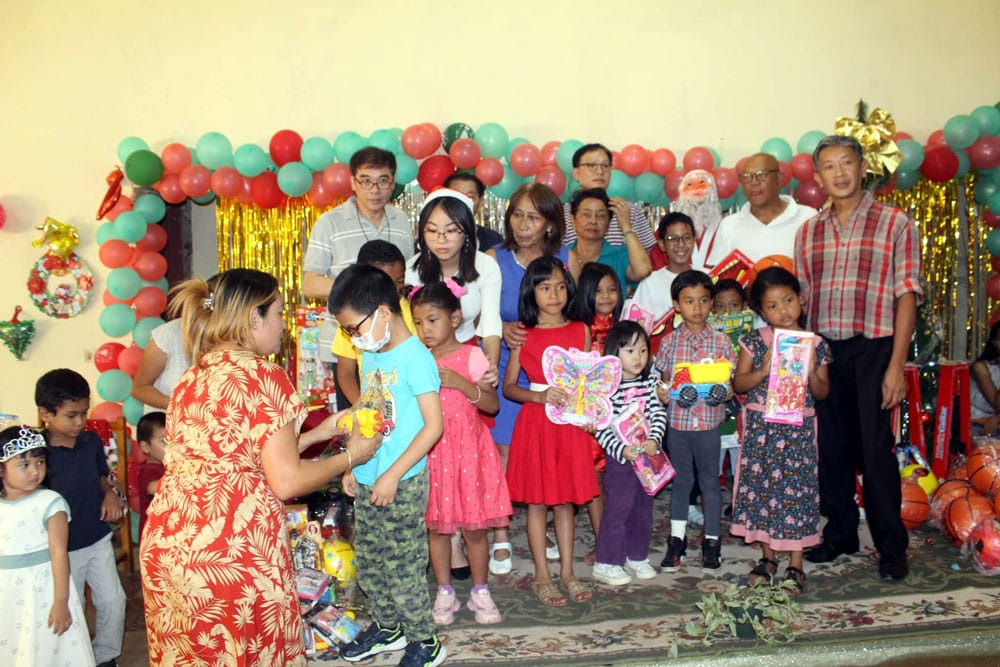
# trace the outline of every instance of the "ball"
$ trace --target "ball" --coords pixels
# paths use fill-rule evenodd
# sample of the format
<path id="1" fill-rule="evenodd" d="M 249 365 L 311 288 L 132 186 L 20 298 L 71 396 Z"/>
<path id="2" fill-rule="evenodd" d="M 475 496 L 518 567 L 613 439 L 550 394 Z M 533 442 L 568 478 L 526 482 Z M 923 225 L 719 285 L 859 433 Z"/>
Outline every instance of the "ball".
<path id="1" fill-rule="evenodd" d="M 968 547 L 974 563 L 978 569 L 985 572 L 993 573 L 1000 568 L 1000 519 L 993 517 L 982 522 L 973 528 L 968 537 Z"/>
<path id="2" fill-rule="evenodd" d="M 984 494 L 993 495 L 1000 490 L 1000 460 L 995 449 L 991 447 L 981 447 L 976 449 L 969 455 L 967 464 L 968 478 L 974 488 Z"/>
<path id="3" fill-rule="evenodd" d="M 904 481 L 913 479 L 912 480 L 919 484 L 928 496 L 932 496 L 939 485 L 936 476 L 926 467 L 916 464 L 912 464 L 904 467 L 901 471 L 901 477 Z"/>
<path id="4" fill-rule="evenodd" d="M 908 530 L 912 530 L 922 525 L 928 518 L 930 511 L 930 506 L 928 496 L 924 489 L 917 482 L 907 480 L 902 483 L 902 498 L 900 515 L 904 525 Z"/>
<path id="5" fill-rule="evenodd" d="M 930 508 L 930 522 L 937 526 L 942 526 L 943 516 L 945 511 L 950 503 L 955 499 L 966 496 L 975 492 L 967 481 L 955 479 L 947 481 L 936 490 L 931 499 Z"/>
<path id="6" fill-rule="evenodd" d="M 781 267 L 794 274 L 794 264 L 792 258 L 785 255 L 774 254 L 763 257 L 754 264 L 754 271 L 758 273 L 767 268 L 774 267 Z"/>
<path id="7" fill-rule="evenodd" d="M 340 584 L 345 585 L 351 583 L 356 580 L 355 552 L 353 546 L 347 541 L 338 537 L 325 541 L 323 551 L 323 558 L 324 570 Z"/>
<path id="8" fill-rule="evenodd" d="M 954 545 L 960 547 L 967 539 L 972 530 L 985 519 L 995 516 L 992 505 L 986 497 L 979 494 L 970 494 L 970 495 L 953 500 L 948 506 L 944 514 L 944 532 Z"/>

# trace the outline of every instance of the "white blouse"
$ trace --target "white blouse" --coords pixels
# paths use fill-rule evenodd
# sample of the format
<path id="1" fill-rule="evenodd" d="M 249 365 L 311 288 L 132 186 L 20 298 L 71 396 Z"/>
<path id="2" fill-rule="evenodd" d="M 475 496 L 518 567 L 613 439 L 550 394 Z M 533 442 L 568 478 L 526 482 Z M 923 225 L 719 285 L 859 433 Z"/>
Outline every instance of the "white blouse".
<path id="1" fill-rule="evenodd" d="M 456 332 L 457 341 L 464 343 L 476 335 L 484 338 L 502 335 L 502 322 L 500 318 L 501 273 L 499 267 L 494 259 L 482 252 L 476 252 L 474 265 L 479 274 L 478 280 L 464 285 L 466 292 L 460 299 L 462 311 L 462 320 Z M 416 266 L 419 255 L 415 255 L 407 261 L 405 277 L 406 284 L 412 286 L 422 286 Z"/>

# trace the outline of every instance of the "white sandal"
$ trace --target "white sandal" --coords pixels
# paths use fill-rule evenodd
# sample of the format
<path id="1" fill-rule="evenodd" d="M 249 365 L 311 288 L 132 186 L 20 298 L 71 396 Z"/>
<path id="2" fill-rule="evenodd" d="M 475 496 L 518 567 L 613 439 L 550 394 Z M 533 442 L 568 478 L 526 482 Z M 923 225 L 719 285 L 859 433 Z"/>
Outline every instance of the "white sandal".
<path id="1" fill-rule="evenodd" d="M 504 559 L 495 559 L 496 552 L 500 550 L 506 550 L 512 554 L 512 546 L 510 542 L 499 542 L 491 545 L 490 551 L 489 570 L 492 574 L 498 575 L 509 574 L 512 570 L 512 557 L 510 556 Z"/>

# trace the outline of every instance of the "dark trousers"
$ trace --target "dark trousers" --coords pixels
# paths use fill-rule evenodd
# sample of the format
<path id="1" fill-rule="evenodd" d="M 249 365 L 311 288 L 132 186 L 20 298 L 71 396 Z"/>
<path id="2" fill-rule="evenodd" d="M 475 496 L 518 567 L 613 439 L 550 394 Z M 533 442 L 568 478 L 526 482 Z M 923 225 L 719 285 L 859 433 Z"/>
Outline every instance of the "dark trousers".
<path id="1" fill-rule="evenodd" d="M 635 473 L 631 463 L 621 464 L 609 456 L 606 460 L 606 468 L 604 480 L 605 505 L 598 537 L 596 558 L 597 562 L 624 566 L 626 558 L 633 561 L 647 560 L 651 538 L 653 517 L 653 497 L 646 494 Z"/>
<path id="2" fill-rule="evenodd" d="M 721 491 L 718 481 L 718 464 L 720 452 L 720 436 L 718 427 L 708 431 L 682 431 L 669 427 L 667 438 L 670 459 L 676 471 L 676 476 L 671 484 L 671 520 L 687 520 L 689 496 L 696 478 L 700 484 L 703 496 L 704 530 L 705 535 L 721 536 Z"/>
<path id="3" fill-rule="evenodd" d="M 827 399 L 816 403 L 818 430 L 820 510 L 829 519 L 824 529 L 824 541 L 845 549 L 856 546 L 859 516 L 854 498 L 856 470 L 863 474 L 863 498 L 867 521 L 876 547 L 883 556 L 902 557 L 909 539 L 900 517 L 901 487 L 897 460 L 894 455 L 894 439 L 891 427 L 891 411 L 882 409 L 882 380 L 892 353 L 892 337 L 869 339 L 857 336 L 843 341 L 829 341 L 833 360 L 829 367 L 830 393 Z"/>

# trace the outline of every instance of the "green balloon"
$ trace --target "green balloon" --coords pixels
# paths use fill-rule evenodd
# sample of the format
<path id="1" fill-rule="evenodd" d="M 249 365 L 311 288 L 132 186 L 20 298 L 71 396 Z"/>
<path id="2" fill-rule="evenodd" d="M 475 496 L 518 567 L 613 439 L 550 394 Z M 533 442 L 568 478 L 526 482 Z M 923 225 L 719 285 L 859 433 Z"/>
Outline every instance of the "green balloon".
<path id="1" fill-rule="evenodd" d="M 761 147 L 760 152 L 769 154 L 779 161 L 784 162 L 790 162 L 793 155 L 791 145 L 784 139 L 780 137 L 772 137 L 765 141 Z"/>
<path id="2" fill-rule="evenodd" d="M 570 139 L 562 142 L 558 148 L 556 154 L 556 158 L 557 164 L 562 171 L 570 173 L 573 168 L 572 159 L 576 151 L 584 145 L 580 140 Z"/>
<path id="3" fill-rule="evenodd" d="M 707 147 L 713 157 L 713 168 L 717 168 L 721 166 L 721 157 L 717 150 L 711 147 Z"/>
<path id="4" fill-rule="evenodd" d="M 164 292 L 169 292 L 169 283 L 165 275 L 164 277 L 156 281 L 143 281 L 143 287 L 153 286 L 159 289 Z"/>
<path id="5" fill-rule="evenodd" d="M 366 143 L 364 137 L 357 133 L 352 131 L 345 131 L 340 134 L 334 142 L 333 147 L 336 159 L 342 163 L 349 163 L 351 157 L 359 150 L 365 147 Z"/>
<path id="6" fill-rule="evenodd" d="M 635 201 L 635 192 L 634 179 L 621 171 L 614 169 L 613 168 L 607 190 L 608 197 L 621 197 L 629 201 Z"/>
<path id="7" fill-rule="evenodd" d="M 127 396 L 123 402 L 122 411 L 127 422 L 134 425 L 144 416 L 145 405 L 140 401 L 131 396 Z"/>
<path id="8" fill-rule="evenodd" d="M 450 151 L 451 146 L 458 138 L 475 138 L 475 133 L 472 127 L 464 123 L 459 122 L 450 124 L 446 127 L 443 133 L 443 147 L 446 152 Z"/>
<path id="9" fill-rule="evenodd" d="M 900 168 L 895 173 L 895 188 L 901 190 L 909 190 L 913 188 L 919 180 L 920 174 L 919 170 L 907 171 Z"/>
<path id="10" fill-rule="evenodd" d="M 923 162 L 925 154 L 923 148 L 920 143 L 912 139 L 903 139 L 896 143 L 902 155 L 902 159 L 898 169 L 899 171 L 916 172 Z"/>
<path id="11" fill-rule="evenodd" d="M 298 197 L 304 195 L 310 188 L 312 184 L 312 173 L 310 169 L 300 162 L 289 162 L 281 167 L 278 172 L 277 179 L 279 187 L 284 193 L 290 197 Z"/>
<path id="12" fill-rule="evenodd" d="M 198 197 L 192 197 L 191 200 L 199 205 L 206 205 L 211 203 L 215 200 L 216 196 L 215 191 L 210 190 L 205 194 Z"/>
<path id="13" fill-rule="evenodd" d="M 983 179 L 981 178 L 977 180 L 975 188 L 975 200 L 977 204 L 985 205 L 989 203 L 994 195 L 998 191 L 998 187 L 996 183 L 990 179 Z"/>
<path id="14" fill-rule="evenodd" d="M 972 111 L 970 115 L 979 127 L 980 136 L 1000 134 L 1000 110 L 991 106 L 981 106 Z"/>
<path id="15" fill-rule="evenodd" d="M 127 398 L 130 394 L 132 386 L 132 380 L 124 371 L 117 369 L 111 369 L 100 374 L 97 381 L 97 390 L 100 397 L 106 401 L 113 402 L 120 402 Z"/>
<path id="16" fill-rule="evenodd" d="M 490 122 L 482 125 L 475 133 L 475 140 L 480 147 L 482 157 L 487 157 L 500 158 L 505 156 L 509 140 L 509 136 L 505 128 L 497 123 Z"/>
<path id="17" fill-rule="evenodd" d="M 949 147 L 956 151 L 967 148 L 973 144 L 979 137 L 979 124 L 969 116 L 960 114 L 953 117 L 947 121 L 943 129 L 943 136 Z"/>
<path id="18" fill-rule="evenodd" d="M 269 157 L 259 146 L 252 144 L 244 144 L 235 151 L 234 158 L 234 166 L 241 175 L 248 178 L 252 178 L 262 173 L 267 169 Z"/>
<path id="19" fill-rule="evenodd" d="M 234 158 L 232 146 L 229 140 L 225 135 L 214 131 L 203 134 L 196 144 L 197 155 L 204 166 L 213 171 L 225 166 L 234 166 Z"/>
<path id="20" fill-rule="evenodd" d="M 148 193 L 138 197 L 135 201 L 132 211 L 140 214 L 147 223 L 157 223 L 165 217 L 166 209 L 166 205 L 157 193 Z"/>
<path id="21" fill-rule="evenodd" d="M 819 130 L 813 130 L 805 133 L 801 136 L 797 144 L 797 152 L 799 153 L 812 154 L 819 142 L 827 136 L 826 133 Z"/>
<path id="22" fill-rule="evenodd" d="M 390 129 L 380 129 L 373 132 L 369 138 L 368 143 L 370 145 L 395 154 L 401 152 L 401 143 L 400 138 L 395 135 Z"/>
<path id="23" fill-rule="evenodd" d="M 142 239 L 147 230 L 147 224 L 146 220 L 142 214 L 133 210 L 120 213 L 113 222 L 114 236 L 128 243 L 135 243 Z"/>
<path id="24" fill-rule="evenodd" d="M 993 195 L 987 205 L 992 212 L 1000 214 L 1000 191 L 999 191 Z M 992 254 L 998 254 L 997 252 Z"/>
<path id="25" fill-rule="evenodd" d="M 96 239 L 99 246 L 104 244 L 106 241 L 119 238 L 116 235 L 114 228 L 114 223 L 110 221 L 101 224 L 98 228 L 96 234 Z"/>
<path id="26" fill-rule="evenodd" d="M 396 153 L 397 166 L 396 171 L 396 181 L 400 184 L 407 184 L 413 182 L 418 176 L 419 166 L 415 159 L 404 153 Z"/>
<path id="27" fill-rule="evenodd" d="M 135 151 L 130 154 L 124 164 L 125 174 L 132 183 L 141 186 L 150 186 L 160 180 L 164 170 L 160 157 L 150 150 L 141 149 Z"/>
<path id="28" fill-rule="evenodd" d="M 1000 256 L 1000 229 L 994 229 L 986 237 L 985 245 L 992 256 Z"/>
<path id="29" fill-rule="evenodd" d="M 963 150 L 953 150 L 953 151 L 958 159 L 959 166 L 955 178 L 960 178 L 965 176 L 969 172 L 971 165 L 969 155 Z"/>
<path id="30" fill-rule="evenodd" d="M 135 324 L 136 313 L 130 306 L 121 303 L 117 303 L 106 307 L 101 313 L 99 317 L 99 324 L 102 331 L 107 335 L 114 338 L 123 336 L 131 331 Z"/>
<path id="31" fill-rule="evenodd" d="M 127 267 L 122 267 L 111 270 L 108 275 L 106 283 L 107 290 L 111 295 L 117 299 L 125 300 L 133 298 L 141 288 L 142 280 L 138 274 L 134 269 Z"/>
<path id="32" fill-rule="evenodd" d="M 120 162 L 124 164 L 132 153 L 138 150 L 148 150 L 149 147 L 146 141 L 138 137 L 130 136 L 121 140 L 117 148 L 118 157 Z"/>
<path id="33" fill-rule="evenodd" d="M 157 327 L 165 323 L 161 318 L 155 317 L 145 317 L 137 322 L 134 327 L 132 333 L 134 343 L 141 349 L 145 349 L 150 339 L 151 333 Z"/>
<path id="34" fill-rule="evenodd" d="M 506 200 L 509 199 L 516 189 L 522 185 L 525 179 L 520 176 L 510 168 L 505 168 L 503 177 L 500 182 L 493 186 L 489 186 L 489 192 L 498 198 Z"/>
<path id="35" fill-rule="evenodd" d="M 664 189 L 665 178 L 657 175 L 651 172 L 646 172 L 636 177 L 634 184 L 635 196 L 637 200 L 651 204 L 655 204 L 659 199 L 661 194 L 665 194 Z"/>
<path id="36" fill-rule="evenodd" d="M 331 164 L 336 156 L 330 143 L 325 139 L 321 137 L 311 137 L 304 142 L 300 150 L 301 162 L 314 171 L 321 171 Z"/>
<path id="37" fill-rule="evenodd" d="M 518 145 L 530 143 L 530 142 L 527 138 L 519 137 L 517 138 L 511 139 L 508 143 L 506 155 L 507 164 L 510 164 L 512 159 L 511 156 L 514 150 Z"/>

